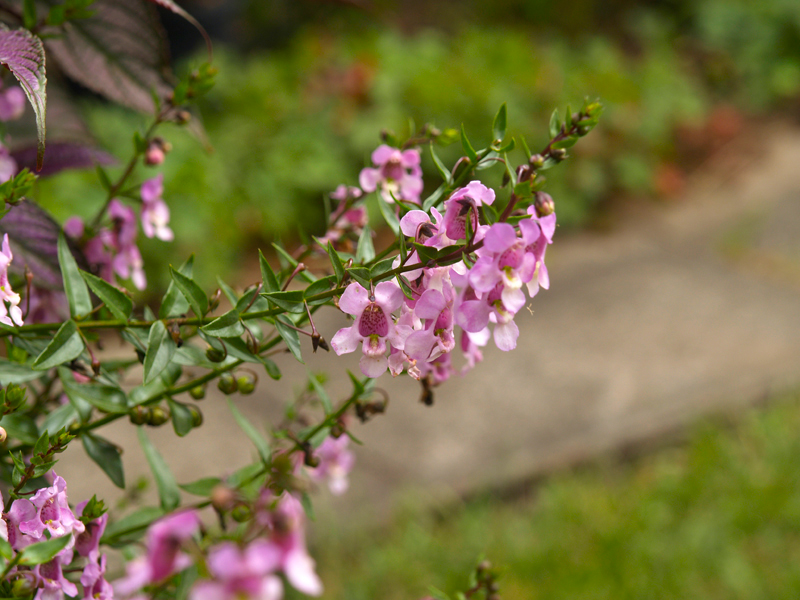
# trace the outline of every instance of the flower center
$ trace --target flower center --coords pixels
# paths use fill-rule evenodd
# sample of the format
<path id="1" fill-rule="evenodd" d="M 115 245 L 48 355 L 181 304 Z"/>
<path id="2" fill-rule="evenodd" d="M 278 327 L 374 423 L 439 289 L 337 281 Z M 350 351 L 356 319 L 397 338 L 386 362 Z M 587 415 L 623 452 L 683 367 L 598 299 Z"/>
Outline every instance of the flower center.
<path id="1" fill-rule="evenodd" d="M 377 303 L 372 302 L 364 309 L 359 320 L 358 333 L 364 337 L 368 337 L 372 335 L 376 335 L 380 337 L 384 337 L 388 335 L 389 331 L 389 326 L 387 318 L 382 308 Z"/>

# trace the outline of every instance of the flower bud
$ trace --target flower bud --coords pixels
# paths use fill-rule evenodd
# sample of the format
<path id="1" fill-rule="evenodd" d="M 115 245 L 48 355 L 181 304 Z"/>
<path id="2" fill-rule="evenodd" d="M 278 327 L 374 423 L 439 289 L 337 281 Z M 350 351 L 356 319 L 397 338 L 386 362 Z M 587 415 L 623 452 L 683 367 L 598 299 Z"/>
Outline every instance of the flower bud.
<path id="1" fill-rule="evenodd" d="M 6 397 L 5 404 L 11 408 L 16 409 L 20 407 L 26 400 L 26 389 L 10 383 L 6 389 Z"/>
<path id="2" fill-rule="evenodd" d="M 221 350 L 211 347 L 206 350 L 206 358 L 210 361 L 216 363 L 222 362 L 226 357 L 226 353 Z"/>
<path id="3" fill-rule="evenodd" d="M 231 373 L 225 372 L 220 375 L 217 386 L 220 391 L 227 395 L 230 395 L 236 392 L 238 388 L 237 381 Z"/>
<path id="4" fill-rule="evenodd" d="M 186 110 L 180 110 L 176 112 L 175 119 L 177 123 L 183 125 L 187 123 L 191 120 L 191 113 Z"/>
<path id="5" fill-rule="evenodd" d="M 23 597 L 30 596 L 37 589 L 38 585 L 32 572 L 17 573 L 21 576 L 15 580 L 12 585 L 12 595 L 15 597 Z"/>
<path id="6" fill-rule="evenodd" d="M 205 396 L 205 385 L 199 385 L 189 389 L 189 393 L 192 398 L 196 400 L 202 400 Z"/>
<path id="7" fill-rule="evenodd" d="M 4 443 L 6 441 L 7 437 L 7 433 L 5 429 L 1 427 L 0 428 L 0 443 Z"/>
<path id="8" fill-rule="evenodd" d="M 150 417 L 151 410 L 147 407 L 143 406 L 136 406 L 131 408 L 129 412 L 129 419 L 132 424 L 139 425 L 145 424 L 149 421 Z"/>
<path id="9" fill-rule="evenodd" d="M 211 297 L 209 301 L 209 312 L 213 312 L 219 307 L 222 291 L 218 288 Z"/>
<path id="10" fill-rule="evenodd" d="M 210 498 L 212 505 L 218 512 L 223 512 L 231 509 L 236 498 L 235 492 L 226 486 L 221 484 L 216 486 L 211 490 Z"/>
<path id="11" fill-rule="evenodd" d="M 567 153 L 566 149 L 562 148 L 556 148 L 550 150 L 550 156 L 557 162 L 561 162 L 567 158 Z"/>
<path id="12" fill-rule="evenodd" d="M 147 422 L 148 425 L 153 426 L 158 426 L 162 425 L 167 422 L 170 418 L 169 411 L 160 406 L 155 406 L 151 408 L 151 413 Z"/>
<path id="13" fill-rule="evenodd" d="M 544 166 L 545 158 L 540 154 L 535 154 L 530 157 L 529 162 L 530 166 L 535 169 L 539 169 Z"/>
<path id="14" fill-rule="evenodd" d="M 231 515 L 234 521 L 241 523 L 249 521 L 252 517 L 252 513 L 249 506 L 245 504 L 239 504 L 235 506 L 231 512 Z"/>
<path id="15" fill-rule="evenodd" d="M 252 393 L 255 389 L 255 379 L 250 375 L 242 375 L 237 378 L 236 382 L 239 392 L 244 395 L 248 395 Z"/>
<path id="16" fill-rule="evenodd" d="M 550 195 L 539 190 L 535 195 L 534 205 L 538 216 L 541 217 L 547 216 L 553 213 L 555 209 L 554 201 Z"/>
<path id="17" fill-rule="evenodd" d="M 163 163 L 166 155 L 172 148 L 170 144 L 159 137 L 154 137 L 149 141 L 146 151 L 145 149 L 144 161 L 146 165 L 155 166 Z"/>
<path id="18" fill-rule="evenodd" d="M 192 423 L 194 428 L 200 427 L 203 423 L 204 419 L 201 411 L 195 406 L 187 406 L 192 416 Z"/>

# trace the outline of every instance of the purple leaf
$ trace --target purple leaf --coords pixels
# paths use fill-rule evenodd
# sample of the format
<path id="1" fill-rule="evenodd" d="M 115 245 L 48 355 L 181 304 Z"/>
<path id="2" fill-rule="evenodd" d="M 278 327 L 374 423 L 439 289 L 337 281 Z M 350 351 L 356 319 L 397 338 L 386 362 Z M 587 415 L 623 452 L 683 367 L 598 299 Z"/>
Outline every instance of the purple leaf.
<path id="1" fill-rule="evenodd" d="M 44 156 L 46 127 L 45 123 L 46 105 L 46 86 L 45 55 L 41 40 L 25 29 L 10 30 L 0 23 L 0 63 L 5 65 L 19 82 L 33 108 L 36 118 L 38 141 L 36 164 L 36 171 L 41 170 Z"/>
<path id="2" fill-rule="evenodd" d="M 27 200 L 12 207 L 0 221 L 0 237 L 7 232 L 14 257 L 9 267 L 10 272 L 23 276 L 26 266 L 33 273 L 35 285 L 52 289 L 63 289 L 61 273 L 58 261 L 57 250 L 58 235 L 61 230 L 60 226 L 44 209 Z M 72 243 L 68 241 L 69 246 L 81 269 L 89 270 L 89 266 L 84 256 Z"/>
<path id="3" fill-rule="evenodd" d="M 204 38 L 206 44 L 209 57 L 209 62 L 212 62 L 213 55 L 211 39 L 202 25 L 190 14 L 174 2 L 174 0 L 149 0 L 177 14 L 182 17 L 196 28 Z"/>
<path id="4" fill-rule="evenodd" d="M 97 165 L 111 165 L 117 162 L 113 156 L 106 152 L 86 144 L 56 141 L 51 140 L 48 146 L 48 160 L 39 173 L 40 177 L 50 176 L 67 169 L 78 169 L 91 168 Z M 16 149 L 11 152 L 11 156 L 15 159 L 20 169 L 27 167 L 32 170 L 36 157 L 36 147 L 29 146 Z"/>
<path id="5" fill-rule="evenodd" d="M 153 91 L 160 97 L 166 97 L 172 89 L 167 80 L 169 71 L 165 37 L 154 9 L 146 0 L 95 0 L 91 6 L 93 13 L 91 17 L 64 23 L 62 36 L 44 41 L 51 59 L 55 60 L 68 76 L 90 89 L 118 103 L 141 111 L 150 112 L 154 110 Z"/>

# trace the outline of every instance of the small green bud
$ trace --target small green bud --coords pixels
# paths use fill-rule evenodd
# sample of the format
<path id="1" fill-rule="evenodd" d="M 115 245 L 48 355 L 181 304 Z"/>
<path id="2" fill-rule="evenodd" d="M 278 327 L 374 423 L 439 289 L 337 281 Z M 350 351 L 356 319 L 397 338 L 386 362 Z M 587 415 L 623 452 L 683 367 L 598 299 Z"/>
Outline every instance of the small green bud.
<path id="1" fill-rule="evenodd" d="M 139 425 L 143 424 L 148 423 L 151 417 L 151 411 L 148 407 L 142 406 L 136 406 L 129 410 L 129 419 L 132 424 Z"/>
<path id="2" fill-rule="evenodd" d="M 255 389 L 255 379 L 250 375 L 242 375 L 237 378 L 236 383 L 238 387 L 239 392 L 244 395 L 248 395 L 252 393 Z"/>
<path id="3" fill-rule="evenodd" d="M 203 423 L 204 419 L 201 411 L 197 407 L 189 405 L 188 408 L 192 416 L 192 423 L 194 428 L 200 427 Z"/>
<path id="4" fill-rule="evenodd" d="M 206 350 L 206 356 L 209 361 L 216 363 L 222 362 L 226 357 L 226 353 L 221 350 L 211 347 Z"/>
<path id="5" fill-rule="evenodd" d="M 236 392 L 238 388 L 237 381 L 231 373 L 225 372 L 219 378 L 217 386 L 220 391 L 227 395 L 230 395 Z"/>
<path id="6" fill-rule="evenodd" d="M 199 385 L 189 390 L 189 393 L 192 398 L 196 400 L 202 400 L 205 396 L 205 385 Z"/>
<path id="7" fill-rule="evenodd" d="M 250 520 L 252 514 L 250 508 L 244 504 L 240 504 L 235 506 L 231 512 L 231 515 L 234 521 L 241 523 L 245 522 Z"/>
<path id="8" fill-rule="evenodd" d="M 29 573 L 22 573 L 20 577 L 13 582 L 12 587 L 12 595 L 15 597 L 25 597 L 31 595 L 35 591 L 38 586 L 37 583 L 33 577 L 33 573 L 27 572 Z"/>
<path id="9" fill-rule="evenodd" d="M 160 406 L 155 406 L 151 408 L 151 413 L 147 424 L 155 427 L 165 424 L 170 419 L 170 415 L 169 411 L 164 408 Z"/>
<path id="10" fill-rule="evenodd" d="M 550 150 L 550 156 L 557 162 L 561 162 L 567 158 L 567 153 L 566 149 L 562 148 L 556 148 Z"/>
<path id="11" fill-rule="evenodd" d="M 529 162 L 530 166 L 534 168 L 534 169 L 538 169 L 543 167 L 545 162 L 545 157 L 540 154 L 535 154 L 530 157 Z"/>
<path id="12" fill-rule="evenodd" d="M 18 408 L 26 401 L 26 389 L 14 384 L 9 384 L 6 390 L 6 405 L 14 409 Z"/>

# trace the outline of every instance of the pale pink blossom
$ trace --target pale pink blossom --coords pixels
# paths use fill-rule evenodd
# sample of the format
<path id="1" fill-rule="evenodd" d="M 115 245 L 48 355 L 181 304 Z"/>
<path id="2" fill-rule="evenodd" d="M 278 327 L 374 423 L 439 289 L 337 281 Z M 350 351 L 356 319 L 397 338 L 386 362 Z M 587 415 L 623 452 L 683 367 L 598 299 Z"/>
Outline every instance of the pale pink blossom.
<path id="1" fill-rule="evenodd" d="M 189 593 L 189 600 L 280 600 L 283 595 L 283 586 L 281 580 L 273 573 L 280 567 L 281 555 L 279 547 L 264 540 L 256 540 L 243 550 L 231 542 L 224 542 L 212 548 L 209 552 L 207 562 L 208 569 L 213 580 L 203 580 L 196 583 Z"/>
<path id="2" fill-rule="evenodd" d="M 364 192 L 372 192 L 379 188 L 382 198 L 388 203 L 393 203 L 395 198 L 407 202 L 420 204 L 420 195 L 423 189 L 422 172 L 420 165 L 420 152 L 416 148 L 403 151 L 384 144 L 378 147 L 372 154 L 372 161 L 376 168 L 367 167 L 362 170 L 359 176 L 359 183 Z"/>
<path id="3" fill-rule="evenodd" d="M 8 234 L 4 234 L 2 245 L 0 252 L 0 322 L 8 326 L 23 325 L 22 312 L 19 306 L 20 300 L 20 296 L 12 290 L 8 277 L 8 269 L 13 257 L 10 247 L 8 238 Z"/>
<path id="4" fill-rule="evenodd" d="M 142 228 L 145 235 L 149 238 L 156 237 L 164 241 L 173 241 L 174 233 L 168 226 L 170 218 L 170 211 L 163 199 L 163 173 L 155 177 L 144 181 L 141 187 L 142 210 L 141 215 Z"/>
<path id="5" fill-rule="evenodd" d="M 492 189 L 488 188 L 479 181 L 475 180 L 465 186 L 454 191 L 452 195 L 444 203 L 445 213 L 443 221 L 443 226 L 447 237 L 453 240 L 465 239 L 467 230 L 467 216 L 470 215 L 470 230 L 474 233 L 478 228 L 478 208 L 484 204 L 491 205 L 495 199 L 495 193 Z"/>
<path id="6" fill-rule="evenodd" d="M 342 435 L 337 438 L 329 435 L 315 451 L 314 456 L 320 461 L 316 467 L 308 469 L 309 474 L 313 480 L 319 482 L 326 481 L 331 492 L 335 495 L 341 495 L 349 488 L 348 475 L 354 464 L 355 456 L 349 448 L 349 436 Z"/>
<path id="7" fill-rule="evenodd" d="M 0 121 L 5 122 L 20 118 L 24 112 L 27 103 L 27 99 L 23 90 L 18 86 L 12 86 L 0 91 Z"/>

